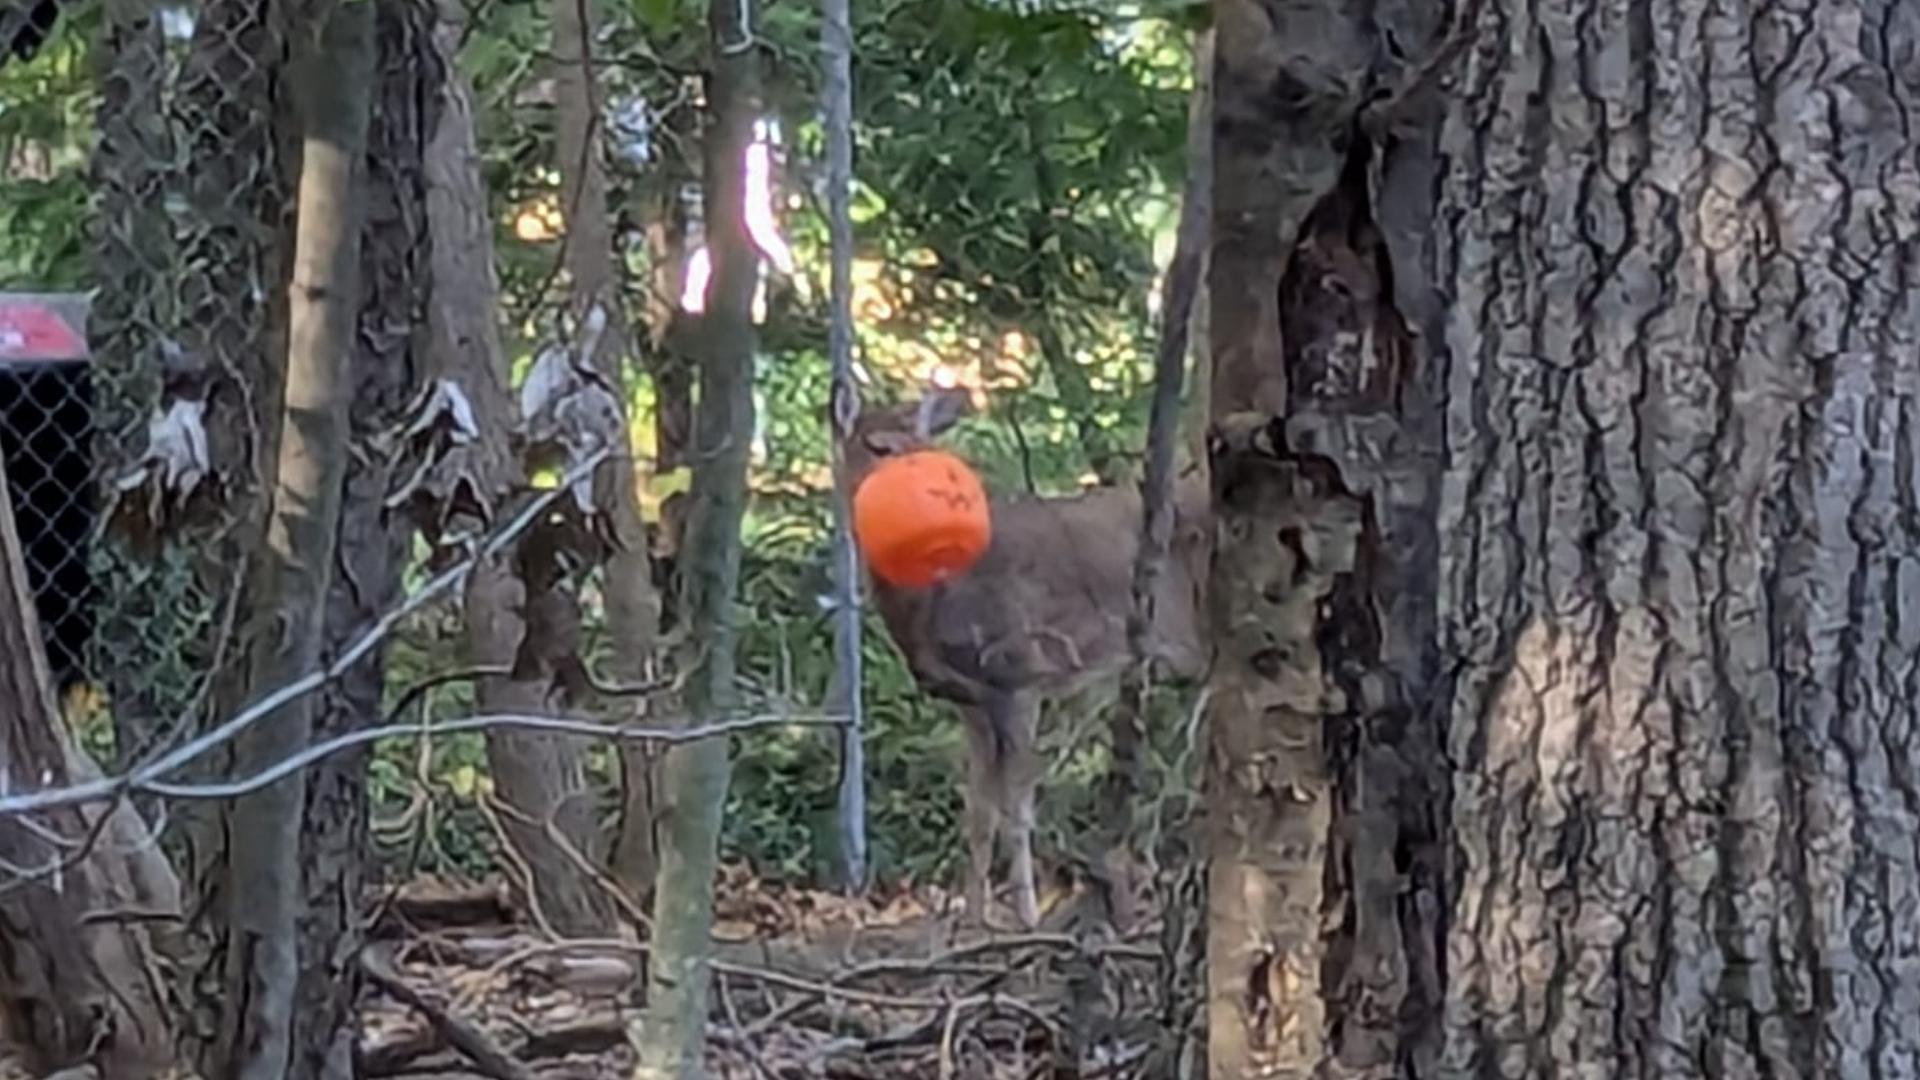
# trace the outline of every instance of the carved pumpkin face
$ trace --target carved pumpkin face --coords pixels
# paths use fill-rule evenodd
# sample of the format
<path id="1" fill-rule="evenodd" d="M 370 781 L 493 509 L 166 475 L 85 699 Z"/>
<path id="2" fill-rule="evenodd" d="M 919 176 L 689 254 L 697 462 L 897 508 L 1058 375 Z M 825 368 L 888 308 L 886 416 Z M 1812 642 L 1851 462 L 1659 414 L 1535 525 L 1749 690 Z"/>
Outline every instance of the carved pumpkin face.
<path id="1" fill-rule="evenodd" d="M 991 537 L 991 518 L 987 498 L 977 474 L 956 455 L 937 449 L 922 449 L 881 459 L 860 483 L 853 496 L 853 533 L 875 575 L 896 586 L 923 588 L 968 570 L 987 550 Z"/>

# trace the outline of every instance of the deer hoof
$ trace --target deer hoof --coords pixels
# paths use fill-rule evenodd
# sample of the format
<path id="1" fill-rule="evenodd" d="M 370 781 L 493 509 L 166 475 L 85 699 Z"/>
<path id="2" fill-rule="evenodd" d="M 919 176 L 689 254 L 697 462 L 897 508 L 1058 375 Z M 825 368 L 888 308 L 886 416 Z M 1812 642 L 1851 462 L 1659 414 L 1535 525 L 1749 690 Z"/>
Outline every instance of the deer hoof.
<path id="1" fill-rule="evenodd" d="M 1040 915 L 1035 897 L 1031 894 L 1022 894 L 1016 900 L 1016 916 L 1018 920 L 1020 929 L 1025 932 L 1030 932 L 1036 929 L 1040 922 Z"/>

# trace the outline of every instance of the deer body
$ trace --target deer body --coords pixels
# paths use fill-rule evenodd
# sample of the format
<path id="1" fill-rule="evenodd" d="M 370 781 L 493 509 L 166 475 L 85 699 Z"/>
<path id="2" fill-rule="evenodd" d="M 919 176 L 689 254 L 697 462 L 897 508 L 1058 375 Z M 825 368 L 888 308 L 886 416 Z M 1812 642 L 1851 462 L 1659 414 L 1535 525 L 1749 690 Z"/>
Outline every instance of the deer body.
<path id="1" fill-rule="evenodd" d="M 984 918 L 995 836 L 1007 841 L 1016 914 L 1029 927 L 1039 918 L 1031 846 L 1035 790 L 1042 771 L 1034 749 L 1041 704 L 1073 695 L 1097 681 L 1117 674 L 1130 659 L 1127 628 L 1143 511 L 1140 495 L 1132 489 L 1106 487 L 1062 498 L 1006 497 L 990 499 L 993 533 L 990 548 L 970 570 L 929 589 L 900 588 L 876 579 L 870 588 L 873 602 L 922 691 L 955 704 L 967 728 L 969 756 L 965 802 L 969 863 L 965 893 L 970 918 Z M 1171 546 L 1155 585 L 1146 654 L 1181 679 L 1198 677 L 1207 663 L 1200 592 L 1209 546 L 1207 490 L 1195 481 L 1177 485 Z M 966 412 L 966 397 L 959 392 L 940 392 L 915 406 L 862 415 L 845 450 L 855 483 L 878 458 L 915 449 Z"/>

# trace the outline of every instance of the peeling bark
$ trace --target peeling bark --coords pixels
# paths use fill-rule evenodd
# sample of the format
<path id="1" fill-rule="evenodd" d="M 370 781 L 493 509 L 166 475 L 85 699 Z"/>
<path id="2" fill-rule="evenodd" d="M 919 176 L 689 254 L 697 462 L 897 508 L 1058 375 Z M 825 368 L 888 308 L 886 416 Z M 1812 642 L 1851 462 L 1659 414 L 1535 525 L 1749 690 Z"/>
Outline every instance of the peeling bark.
<path id="1" fill-rule="evenodd" d="M 1920 919 L 1915 553 L 1920 550 L 1915 393 L 1920 364 L 1920 168 L 1911 117 L 1920 112 L 1920 9 L 1896 0 L 1753 8 L 1680 0 L 1654 5 L 1489 1 L 1446 119 L 1437 278 L 1448 299 L 1448 472 L 1441 513 L 1445 647 L 1462 665 L 1451 707 L 1458 879 L 1449 940 L 1445 1072 L 1473 1075 L 1911 1077 L 1920 1061 L 1920 971 L 1912 960 Z"/>
<path id="2" fill-rule="evenodd" d="M 1432 99 L 1400 96 L 1433 55 L 1433 13 L 1406 4 L 1364 11 L 1340 4 L 1224 0 L 1217 8 L 1215 241 L 1209 299 L 1214 353 L 1211 456 L 1219 543 L 1212 586 L 1217 644 L 1208 767 L 1210 1075 L 1389 1077 L 1430 1074 L 1438 1049 L 1445 881 L 1442 828 L 1447 791 L 1436 711 L 1423 706 L 1437 682 L 1435 508 L 1440 476 L 1437 369 L 1424 359 L 1435 311 L 1428 282 Z"/>

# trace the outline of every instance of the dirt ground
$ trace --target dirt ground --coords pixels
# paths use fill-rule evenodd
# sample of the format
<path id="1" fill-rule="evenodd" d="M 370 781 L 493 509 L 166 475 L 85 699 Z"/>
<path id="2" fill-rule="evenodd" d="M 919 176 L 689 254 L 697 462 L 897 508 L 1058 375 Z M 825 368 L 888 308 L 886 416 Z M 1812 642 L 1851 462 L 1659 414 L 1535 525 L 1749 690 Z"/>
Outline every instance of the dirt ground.
<path id="1" fill-rule="evenodd" d="M 1159 1013 L 1156 926 L 1141 926 L 1124 937 L 1074 915 L 1087 906 L 1058 895 L 1039 931 L 967 930 L 949 893 L 925 887 L 855 899 L 824 892 L 767 887 L 730 872 L 717 897 L 715 994 L 708 1034 L 709 1073 L 718 1080 L 814 1077 L 985 1080 L 1060 1076 L 1129 1077 L 1146 1056 Z M 627 1029 L 640 1018 L 645 948 L 636 938 L 564 941 L 543 933 L 495 887 L 421 879 L 380 899 L 369 956 L 370 986 L 364 1008 L 363 1065 L 370 1076 L 436 1080 L 500 1077 L 585 1080 L 632 1075 Z"/>

